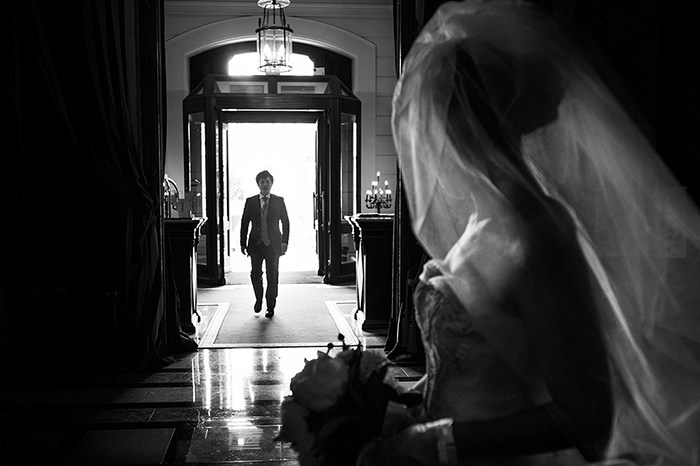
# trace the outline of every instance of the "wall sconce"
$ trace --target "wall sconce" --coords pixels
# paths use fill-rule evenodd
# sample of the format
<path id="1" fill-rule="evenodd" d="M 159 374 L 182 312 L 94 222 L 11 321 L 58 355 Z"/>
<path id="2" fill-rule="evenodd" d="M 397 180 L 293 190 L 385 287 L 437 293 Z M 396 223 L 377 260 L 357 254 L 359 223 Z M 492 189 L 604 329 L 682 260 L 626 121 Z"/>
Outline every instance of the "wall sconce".
<path id="1" fill-rule="evenodd" d="M 292 39 L 292 29 L 287 23 L 283 9 L 290 4 L 290 0 L 258 0 L 257 4 L 263 9 L 263 17 L 258 19 L 257 38 L 257 50 L 259 58 L 259 64 L 258 69 L 268 74 L 276 74 L 291 71 Z"/>
<path id="2" fill-rule="evenodd" d="M 368 209 L 376 209 L 377 213 L 381 213 L 382 208 L 386 209 L 391 207 L 392 203 L 392 194 L 388 184 L 388 180 L 385 180 L 383 189 L 379 187 L 380 172 L 376 172 L 377 179 L 371 183 L 371 187 L 366 191 L 365 204 Z"/>

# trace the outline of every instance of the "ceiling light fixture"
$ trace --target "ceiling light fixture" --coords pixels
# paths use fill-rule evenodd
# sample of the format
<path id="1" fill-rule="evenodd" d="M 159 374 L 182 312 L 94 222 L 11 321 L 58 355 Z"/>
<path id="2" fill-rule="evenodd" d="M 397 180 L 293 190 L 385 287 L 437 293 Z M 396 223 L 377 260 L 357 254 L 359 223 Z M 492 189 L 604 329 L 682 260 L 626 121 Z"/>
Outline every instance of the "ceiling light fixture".
<path id="1" fill-rule="evenodd" d="M 257 4 L 263 9 L 263 17 L 259 18 L 257 32 L 257 50 L 259 58 L 259 64 L 258 69 L 268 74 L 277 74 L 290 71 L 292 67 L 290 61 L 292 53 L 292 29 L 287 23 L 283 9 L 290 4 L 290 0 L 258 0 Z"/>

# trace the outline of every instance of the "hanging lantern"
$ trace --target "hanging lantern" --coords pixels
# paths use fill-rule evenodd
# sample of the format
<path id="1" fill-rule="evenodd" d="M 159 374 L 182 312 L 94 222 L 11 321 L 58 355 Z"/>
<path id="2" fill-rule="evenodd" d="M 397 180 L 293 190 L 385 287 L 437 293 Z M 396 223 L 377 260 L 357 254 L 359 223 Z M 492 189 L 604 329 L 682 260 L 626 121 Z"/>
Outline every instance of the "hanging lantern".
<path id="1" fill-rule="evenodd" d="M 277 74 L 292 70 L 290 59 L 292 54 L 292 28 L 287 24 L 283 9 L 290 4 L 290 0 L 258 0 L 258 5 L 263 8 L 263 16 L 258 20 L 257 37 L 257 50 L 259 58 L 259 64 L 258 69 L 268 74 Z"/>

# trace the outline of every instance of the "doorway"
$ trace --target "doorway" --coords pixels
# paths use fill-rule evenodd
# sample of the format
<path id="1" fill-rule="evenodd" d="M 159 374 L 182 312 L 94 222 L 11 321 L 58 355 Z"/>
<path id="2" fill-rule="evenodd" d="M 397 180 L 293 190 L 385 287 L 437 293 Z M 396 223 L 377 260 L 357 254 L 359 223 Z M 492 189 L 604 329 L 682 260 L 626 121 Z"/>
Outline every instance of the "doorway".
<path id="1" fill-rule="evenodd" d="M 232 206 L 232 197 L 227 193 L 232 177 L 235 187 L 255 190 L 254 175 L 262 169 L 275 170 L 271 164 L 274 158 L 263 158 L 259 152 L 263 146 L 275 146 L 274 156 L 285 156 L 276 170 L 274 192 L 285 196 L 301 196 L 300 209 L 305 210 L 304 187 L 298 192 L 284 184 L 301 182 L 315 185 L 310 209 L 313 215 L 317 257 L 317 273 L 326 284 L 347 284 L 355 281 L 356 261 L 354 238 L 347 218 L 355 213 L 360 200 L 358 181 L 361 156 L 359 151 L 361 102 L 334 76 L 250 76 L 208 75 L 183 101 L 185 145 L 185 199 L 191 199 L 193 216 L 206 219 L 197 248 L 197 268 L 198 284 L 214 286 L 226 284 L 226 270 L 232 270 L 232 253 L 238 254 L 240 228 L 232 225 L 233 215 L 240 215 L 240 207 Z M 295 138 L 278 135 L 276 125 L 267 133 L 256 138 L 253 154 L 229 157 L 241 144 L 240 138 L 229 137 L 239 123 L 307 123 L 315 126 L 314 150 L 304 149 L 304 158 L 292 163 L 286 157 L 289 141 Z M 239 172 L 245 165 L 244 159 L 259 163 L 247 173 Z M 307 170 L 313 153 L 315 171 Z M 300 232 L 293 224 L 290 229 L 292 237 Z M 308 222 L 303 211 L 299 227 Z M 241 192 L 233 200 L 239 200 L 246 195 Z M 251 143 L 247 136 L 241 139 Z"/>
<path id="2" fill-rule="evenodd" d="M 250 259 L 240 253 L 239 237 L 241 216 L 246 198 L 258 194 L 255 175 L 263 170 L 269 170 L 274 177 L 272 193 L 284 197 L 290 219 L 290 236 L 288 253 L 280 259 L 280 272 L 310 272 L 305 276 L 317 275 L 318 263 L 314 217 L 314 195 L 316 183 L 316 161 L 317 127 L 316 123 L 261 123 L 235 122 L 226 124 L 226 132 L 228 139 L 228 190 L 232 241 L 230 266 L 227 271 L 227 283 L 242 281 L 237 276 L 243 274 L 246 283 L 250 269 Z M 277 140 L 279 144 L 270 143 Z"/>

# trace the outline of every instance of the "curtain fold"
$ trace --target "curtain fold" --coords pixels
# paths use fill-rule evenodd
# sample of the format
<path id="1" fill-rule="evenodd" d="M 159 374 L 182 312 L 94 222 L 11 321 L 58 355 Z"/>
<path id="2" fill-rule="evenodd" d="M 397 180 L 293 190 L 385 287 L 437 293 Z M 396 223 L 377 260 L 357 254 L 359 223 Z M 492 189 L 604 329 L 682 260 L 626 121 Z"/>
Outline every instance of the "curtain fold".
<path id="1" fill-rule="evenodd" d="M 16 2 L 18 13 L 24 15 L 23 21 L 37 57 L 37 65 L 78 150 L 73 154 L 86 168 L 86 176 L 94 176 L 110 195 L 125 207 L 126 217 L 123 223 L 124 275 L 120 288 L 122 332 L 131 363 L 144 368 L 155 367 L 172 361 L 172 354 L 196 348 L 196 344 L 180 331 L 178 308 L 167 305 L 166 290 L 172 277 L 166 273 L 162 208 L 163 153 L 164 149 L 162 49 L 162 1 L 106 0 L 59 3 Z"/>

